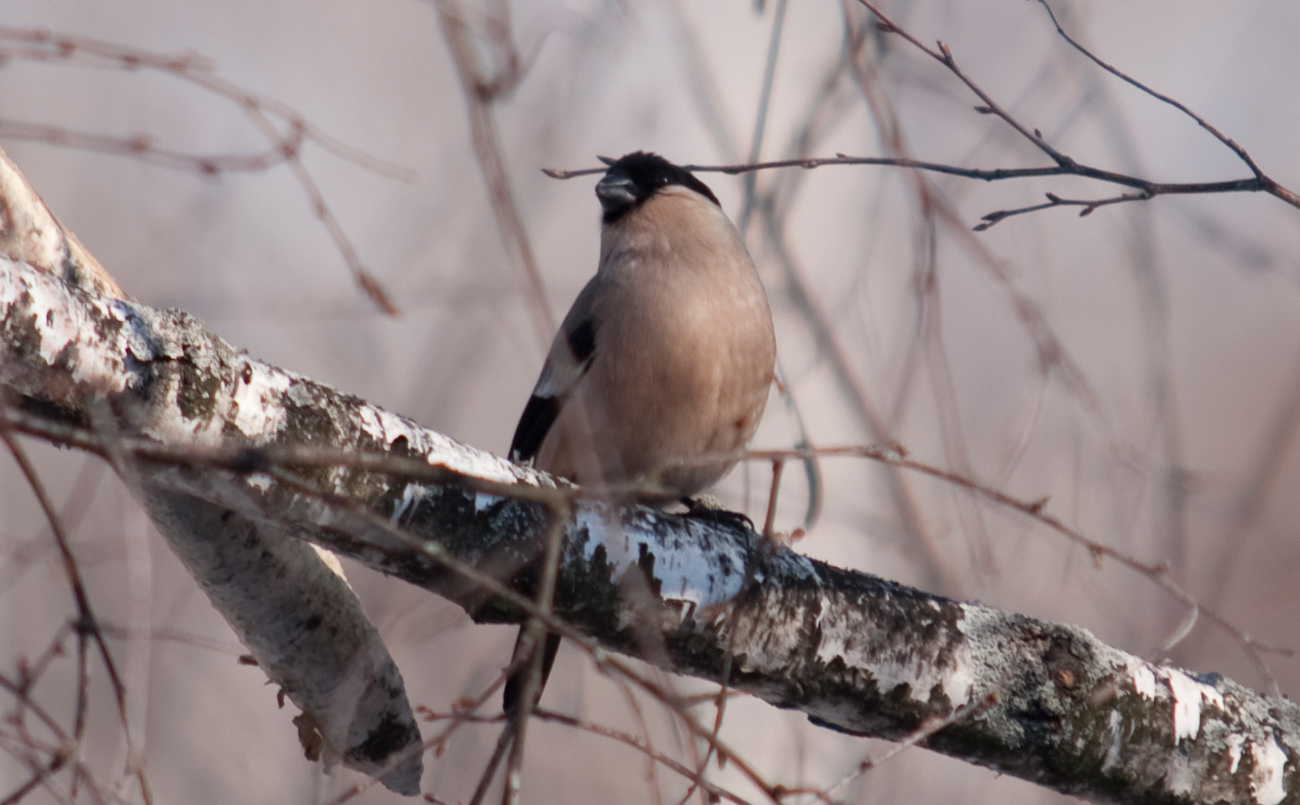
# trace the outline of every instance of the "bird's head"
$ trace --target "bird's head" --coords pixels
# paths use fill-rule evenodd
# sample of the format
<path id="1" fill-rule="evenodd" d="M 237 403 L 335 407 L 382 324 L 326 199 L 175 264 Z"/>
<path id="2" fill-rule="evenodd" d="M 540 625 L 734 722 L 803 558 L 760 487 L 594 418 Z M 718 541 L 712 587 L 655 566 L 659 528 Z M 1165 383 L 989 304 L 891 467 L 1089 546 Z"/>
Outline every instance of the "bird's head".
<path id="1" fill-rule="evenodd" d="M 690 172 L 653 153 L 637 151 L 615 160 L 605 157 L 599 159 L 610 167 L 597 185 L 595 191 L 603 210 L 604 224 L 614 223 L 664 189 L 675 186 L 684 188 L 698 194 L 714 204 L 720 206 L 716 197 L 710 189 Z"/>

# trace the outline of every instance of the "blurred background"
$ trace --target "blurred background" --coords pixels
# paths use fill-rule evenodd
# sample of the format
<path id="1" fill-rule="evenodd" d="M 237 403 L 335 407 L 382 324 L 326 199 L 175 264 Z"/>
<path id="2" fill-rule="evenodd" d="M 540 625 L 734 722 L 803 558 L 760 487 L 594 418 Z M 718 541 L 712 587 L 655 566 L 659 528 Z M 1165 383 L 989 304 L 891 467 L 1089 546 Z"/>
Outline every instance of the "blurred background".
<path id="1" fill-rule="evenodd" d="M 1003 122 L 972 110 L 980 102 L 948 71 L 897 37 L 885 37 L 856 3 L 559 0 L 438 6 L 416 0 L 241 0 L 193 5 L 153 0 L 4 0 L 0 23 L 0 143 L 57 215 L 136 299 L 186 310 L 250 354 L 333 385 L 483 449 L 504 453 L 545 351 L 540 310 L 558 318 L 596 267 L 599 216 L 591 178 L 551 180 L 540 169 L 596 167 L 595 157 L 650 148 L 677 162 L 708 165 L 802 156 L 905 155 L 967 167 L 1033 167 L 1048 161 Z M 1171 197 L 1104 207 L 1084 218 L 1065 208 L 1012 217 L 981 233 L 970 231 L 985 213 L 1041 203 L 1045 193 L 1099 200 L 1118 188 L 1065 177 L 996 183 L 859 165 L 702 176 L 745 232 L 772 301 L 788 399 L 774 393 L 755 447 L 791 447 L 801 432 L 816 446 L 901 443 L 913 457 L 1044 508 L 1085 535 L 1166 572 L 1207 608 L 1261 641 L 1300 648 L 1297 424 L 1300 396 L 1300 211 L 1264 194 Z M 82 782 L 63 774 L 25 801 L 141 801 L 125 766 L 142 762 L 157 802 L 334 802 L 362 777 L 303 761 L 291 719 L 258 669 L 237 664 L 240 645 L 102 462 L 32 444 L 125 677 L 133 759 L 100 666 L 96 664 Z M 824 511 L 795 549 L 935 592 L 1087 628 L 1121 649 L 1298 696 L 1300 658 L 1246 652 L 1240 639 L 1201 616 L 1179 643 L 1190 613 L 1149 577 L 1090 554 L 1030 517 L 936 480 L 856 459 L 823 460 Z M 1067 45 L 1036 2 L 886 1 L 881 8 L 925 43 L 944 40 L 962 69 L 1021 122 L 1079 161 L 1166 182 L 1249 177 L 1237 156 L 1182 114 L 1106 74 Z M 1300 189 L 1300 104 L 1285 86 L 1300 69 L 1300 6 L 1266 2 L 1052 3 L 1064 26 L 1101 58 L 1195 110 L 1242 146 L 1280 184 Z M 55 546 L 31 493 L 8 456 L 0 458 L 0 672 L 43 667 L 31 697 L 66 719 L 76 693 L 74 655 L 42 659 L 74 612 Z M 350 565 L 352 581 L 402 669 L 412 703 L 442 714 L 489 682 L 508 659 L 514 628 L 476 626 L 448 602 Z M 627 748 L 568 726 L 532 726 L 524 781 L 527 802 L 678 802 L 686 783 Z M 722 736 L 775 784 L 826 787 L 890 744 L 834 734 L 753 699 L 729 703 Z M 836 793 L 851 802 L 1046 803 L 1069 799 L 915 748 L 887 761 Z M 542 704 L 593 722 L 648 734 L 665 754 L 692 757 L 669 718 L 647 703 L 643 725 L 618 689 L 566 647 Z M 423 790 L 443 803 L 467 800 L 495 740 L 496 727 L 465 727 L 439 757 L 427 753 Z M 300 168 L 272 158 L 262 170 L 227 157 L 275 150 L 240 101 L 252 97 L 288 107 L 323 137 L 302 142 Z M 771 470 L 759 462 L 729 476 L 719 494 L 762 522 Z M 16 37 L 34 30 L 93 38 L 108 48 L 37 59 Z M 809 487 L 793 465 L 785 474 L 775 523 L 784 532 L 803 527 Z M 29 779 L 22 743 L 0 728 L 0 797 Z M 466 94 L 439 12 L 462 35 L 461 63 L 498 91 L 488 104 Z M 491 201 L 484 163 L 500 165 L 519 226 Z M 361 263 L 400 311 L 386 316 L 352 279 Z M 755 793 L 730 766 L 709 775 L 748 797 Z M 347 246 L 315 214 L 316 191 Z M 376 786 L 352 801 L 402 801 Z M 166 58 L 189 55 L 199 67 L 160 69 Z M 370 156 L 345 160 L 325 136 Z M 543 291 L 529 283 L 524 251 L 532 254 Z M 284 137 L 295 119 L 270 115 Z M 83 133 L 101 150 L 68 146 Z"/>

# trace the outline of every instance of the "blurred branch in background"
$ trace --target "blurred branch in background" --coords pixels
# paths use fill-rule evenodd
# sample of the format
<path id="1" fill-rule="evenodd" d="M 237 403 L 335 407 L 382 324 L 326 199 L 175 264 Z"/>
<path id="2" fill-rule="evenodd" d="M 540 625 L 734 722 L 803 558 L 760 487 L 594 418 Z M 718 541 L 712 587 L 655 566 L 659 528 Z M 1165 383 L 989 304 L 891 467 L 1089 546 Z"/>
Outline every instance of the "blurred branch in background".
<path id="1" fill-rule="evenodd" d="M 0 136 L 34 140 L 58 145 L 132 156 L 147 162 L 211 176 L 233 171 L 261 171 L 286 162 L 311 205 L 312 213 L 323 223 L 361 290 L 388 316 L 399 313 L 374 275 L 368 270 L 300 157 L 303 144 L 310 141 L 339 158 L 381 175 L 407 181 L 414 179 L 411 170 L 385 162 L 326 135 L 286 103 L 256 94 L 214 74 L 214 65 L 195 53 L 170 56 L 85 37 L 55 35 L 47 31 L 0 27 L 0 63 L 11 60 L 64 63 L 95 69 L 112 69 L 126 71 L 155 70 L 192 84 L 203 90 L 228 99 L 238 107 L 272 147 L 268 154 L 196 156 L 158 147 L 148 134 L 117 138 L 13 120 L 0 120 Z"/>
<path id="2" fill-rule="evenodd" d="M 519 58 L 511 34 L 509 10 L 503 0 L 491 3 L 485 26 L 487 58 L 481 59 L 475 45 L 482 40 L 473 39 L 463 12 L 454 0 L 434 0 L 443 33 L 460 79 L 471 130 L 471 139 L 503 240 L 526 277 L 539 344 L 547 344 L 554 333 L 556 324 L 547 301 L 544 282 L 508 177 L 510 172 L 503 156 L 492 105 L 497 99 L 509 94 L 523 77 L 526 69 Z"/>

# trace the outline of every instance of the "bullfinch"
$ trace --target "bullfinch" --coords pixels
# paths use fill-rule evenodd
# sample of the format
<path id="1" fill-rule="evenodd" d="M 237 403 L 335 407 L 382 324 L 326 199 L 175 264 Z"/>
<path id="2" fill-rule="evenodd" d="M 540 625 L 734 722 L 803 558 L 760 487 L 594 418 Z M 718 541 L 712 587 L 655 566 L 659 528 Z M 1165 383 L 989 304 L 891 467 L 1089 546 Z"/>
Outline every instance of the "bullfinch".
<path id="1" fill-rule="evenodd" d="M 713 192 L 690 172 L 653 153 L 634 152 L 612 162 L 594 190 L 602 207 L 600 258 L 596 274 L 580 292 L 559 329 L 514 434 L 509 457 L 583 485 L 599 485 L 616 500 L 662 506 L 699 494 L 731 470 L 759 424 L 775 374 L 775 333 L 766 294 L 739 232 L 726 216 Z M 524 672 L 516 671 L 505 685 L 505 712 L 516 713 Z M 543 686 L 553 664 L 560 638 L 548 633 L 542 661 Z"/>

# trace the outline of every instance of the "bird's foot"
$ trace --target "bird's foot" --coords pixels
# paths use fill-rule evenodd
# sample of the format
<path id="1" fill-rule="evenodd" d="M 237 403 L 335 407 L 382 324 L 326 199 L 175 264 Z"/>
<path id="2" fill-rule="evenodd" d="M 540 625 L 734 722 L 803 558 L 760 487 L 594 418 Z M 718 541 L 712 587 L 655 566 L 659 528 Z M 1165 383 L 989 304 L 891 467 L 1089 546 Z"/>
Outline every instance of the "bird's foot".
<path id="1" fill-rule="evenodd" d="M 687 508 L 686 516 L 715 524 L 727 524 L 752 531 L 756 530 L 753 521 L 743 513 L 731 511 L 723 507 L 721 501 L 713 495 L 703 494 L 693 498 L 685 497 L 680 500 Z"/>

